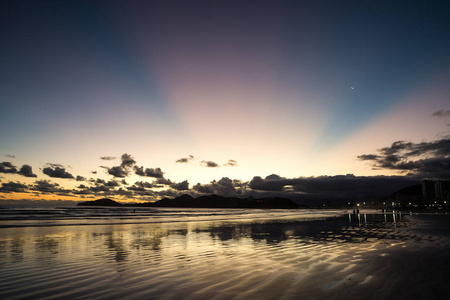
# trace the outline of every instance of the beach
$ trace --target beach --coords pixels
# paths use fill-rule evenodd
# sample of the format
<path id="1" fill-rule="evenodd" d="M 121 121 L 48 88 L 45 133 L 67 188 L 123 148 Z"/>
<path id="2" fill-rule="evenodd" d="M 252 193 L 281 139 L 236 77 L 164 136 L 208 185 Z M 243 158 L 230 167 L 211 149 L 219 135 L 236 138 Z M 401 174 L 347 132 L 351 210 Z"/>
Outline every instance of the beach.
<path id="1" fill-rule="evenodd" d="M 449 214 L 406 214 L 373 212 L 361 213 L 358 217 L 347 211 L 257 210 L 186 210 L 156 210 L 150 211 L 122 211 L 95 217 L 93 213 L 76 217 L 53 217 L 46 223 L 40 218 L 2 218 L 0 232 L 0 299 L 7 299 L 347 299 L 357 297 L 361 299 L 441 299 L 450 297 L 446 279 L 450 274 L 450 247 Z"/>

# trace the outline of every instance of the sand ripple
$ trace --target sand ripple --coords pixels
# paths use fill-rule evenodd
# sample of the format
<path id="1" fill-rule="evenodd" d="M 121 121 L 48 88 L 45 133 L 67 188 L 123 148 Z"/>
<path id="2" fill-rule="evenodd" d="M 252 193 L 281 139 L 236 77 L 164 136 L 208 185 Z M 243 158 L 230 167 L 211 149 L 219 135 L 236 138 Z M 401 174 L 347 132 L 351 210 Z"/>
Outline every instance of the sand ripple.
<path id="1" fill-rule="evenodd" d="M 376 298 L 381 299 L 393 297 L 404 299 L 415 296 L 446 296 L 443 290 L 435 287 L 442 282 L 426 280 L 432 276 L 437 276 L 439 270 L 449 272 L 449 258 L 442 262 L 436 260 L 445 258 L 438 250 L 447 249 L 446 238 L 433 235 L 425 235 L 412 230 L 414 222 L 389 224 L 379 223 L 363 226 L 348 223 L 348 217 L 305 222 L 291 220 L 280 222 L 206 222 L 171 224 L 143 224 L 79 226 L 31 229 L 27 228 L 3 229 L 0 241 L 0 299 L 232 299 L 342 299 L 357 295 L 364 299 Z M 425 245 L 440 242 L 439 246 L 435 246 L 432 252 Z"/>

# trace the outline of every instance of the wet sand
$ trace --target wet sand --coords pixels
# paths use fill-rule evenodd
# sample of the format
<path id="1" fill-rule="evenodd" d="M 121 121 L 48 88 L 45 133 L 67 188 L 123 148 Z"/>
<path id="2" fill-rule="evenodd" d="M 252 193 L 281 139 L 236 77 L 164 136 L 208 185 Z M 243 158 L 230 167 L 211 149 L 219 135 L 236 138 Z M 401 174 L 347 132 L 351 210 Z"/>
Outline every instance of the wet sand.
<path id="1" fill-rule="evenodd" d="M 397 216 L 394 223 L 393 215 L 361 215 L 360 224 L 347 216 L 310 221 L 290 220 L 247 220 L 228 222 L 198 222 L 147 224 L 134 224 L 6 228 L 0 229 L 0 299 L 237 299 L 382 299 L 447 299 L 450 295 L 447 284 L 450 273 L 450 215 Z"/>

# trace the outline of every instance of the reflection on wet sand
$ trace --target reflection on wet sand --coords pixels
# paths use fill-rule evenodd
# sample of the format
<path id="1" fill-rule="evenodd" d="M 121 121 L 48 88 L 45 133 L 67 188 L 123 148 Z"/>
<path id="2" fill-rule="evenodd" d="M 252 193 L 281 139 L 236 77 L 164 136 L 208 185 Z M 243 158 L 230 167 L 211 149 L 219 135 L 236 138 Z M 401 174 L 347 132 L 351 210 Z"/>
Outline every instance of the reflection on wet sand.
<path id="1" fill-rule="evenodd" d="M 32 229 L 22 228 L 3 229 L 0 241 L 0 298 L 38 298 L 52 295 L 58 298 L 132 298 L 202 299 L 214 297 L 274 299 L 281 297 L 294 299 L 315 293 L 319 296 L 336 297 L 338 291 L 350 293 L 379 282 L 378 266 L 367 263 L 372 258 L 382 263 L 387 263 L 387 256 L 380 255 L 379 250 L 405 245 L 409 242 L 421 243 L 423 238 L 406 230 L 413 222 L 394 215 L 385 215 L 360 214 L 358 218 L 348 217 L 324 218 L 307 222 L 298 220 L 238 222 L 191 222 L 171 224 L 164 223 L 147 225 L 139 224 L 57 227 Z"/>

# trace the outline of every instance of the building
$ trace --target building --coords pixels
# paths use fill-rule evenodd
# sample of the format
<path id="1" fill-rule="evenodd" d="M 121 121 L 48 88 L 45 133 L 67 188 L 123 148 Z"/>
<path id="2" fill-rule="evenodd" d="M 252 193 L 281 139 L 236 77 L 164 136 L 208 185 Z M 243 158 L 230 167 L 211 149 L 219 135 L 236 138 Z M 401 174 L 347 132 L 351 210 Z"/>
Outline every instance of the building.
<path id="1" fill-rule="evenodd" d="M 450 181 L 436 180 L 423 180 L 422 184 L 423 200 L 425 205 L 429 205 L 436 204 L 445 205 L 450 203 Z"/>

